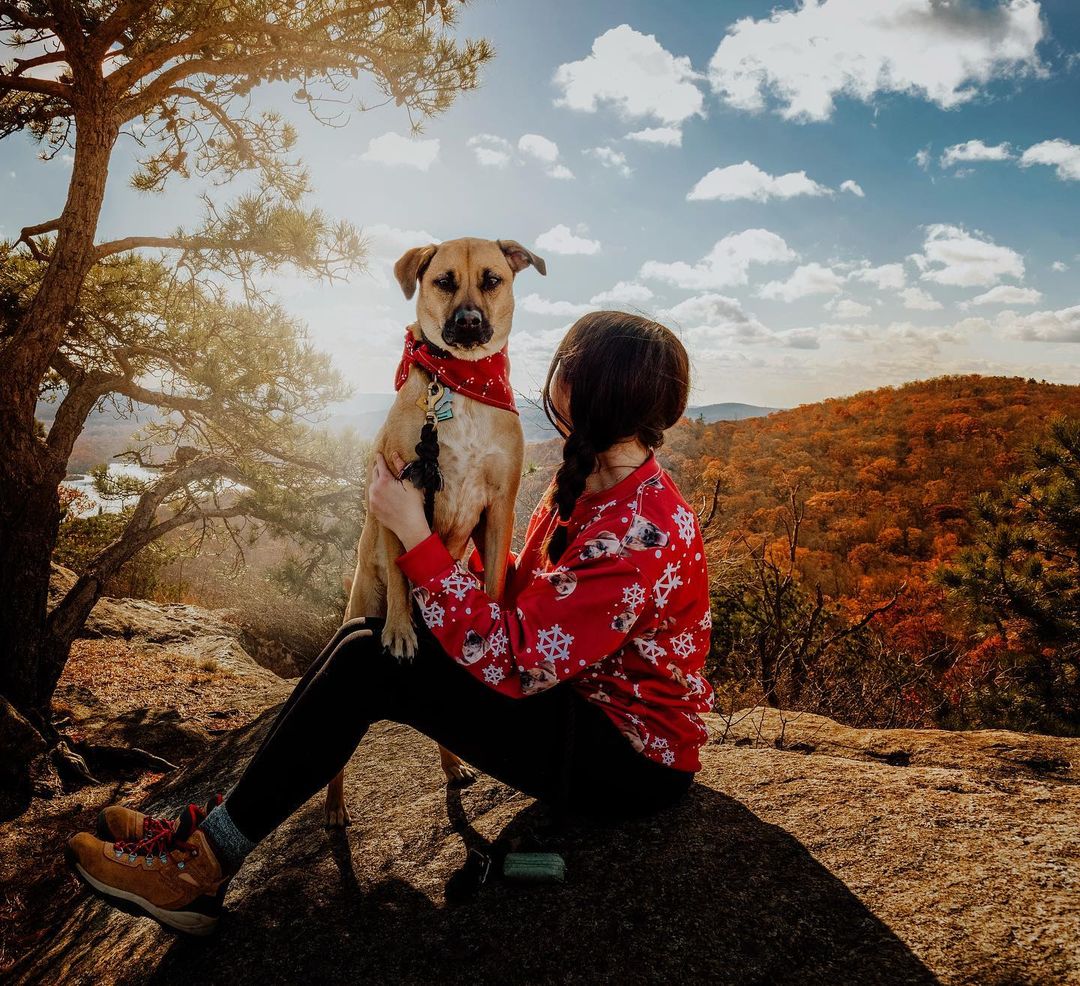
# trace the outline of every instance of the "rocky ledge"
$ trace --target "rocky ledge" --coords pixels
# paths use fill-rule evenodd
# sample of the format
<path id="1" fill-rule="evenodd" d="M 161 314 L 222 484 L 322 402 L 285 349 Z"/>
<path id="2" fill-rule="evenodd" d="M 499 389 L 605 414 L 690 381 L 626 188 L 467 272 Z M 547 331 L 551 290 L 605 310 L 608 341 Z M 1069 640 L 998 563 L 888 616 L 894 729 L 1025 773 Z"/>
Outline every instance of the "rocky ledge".
<path id="1" fill-rule="evenodd" d="M 0 950 L 13 982 L 83 984 L 328 982 L 445 983 L 746 983 L 857 984 L 947 983 L 986 986 L 1080 983 L 1080 741 L 997 731 L 856 730 L 816 716 L 753 708 L 713 721 L 698 783 L 684 804 L 658 817 L 616 827 L 551 828 L 540 806 L 486 777 L 460 793 L 444 788 L 434 745 L 399 725 L 381 724 L 366 737 L 347 771 L 347 793 L 355 822 L 346 834 L 327 833 L 316 797 L 260 847 L 231 886 L 220 931 L 210 940 L 178 939 L 152 921 L 116 911 L 87 893 L 71 876 L 60 874 L 26 914 L 17 954 Z M 58 852 L 66 830 L 91 824 L 98 805 L 115 797 L 169 811 L 230 785 L 274 715 L 271 707 L 255 721 L 212 737 L 198 756 L 147 790 L 117 784 L 33 804 L 25 816 L 0 827 L 7 889 L 17 860 L 25 858 L 24 876 Z M 464 902 L 447 904 L 446 889 L 472 846 L 529 829 L 568 860 L 567 882 L 554 887 L 492 882 Z M 265 695 L 276 704 L 288 687 L 266 687 Z M 34 827 L 46 815 L 57 823 L 38 835 Z"/>

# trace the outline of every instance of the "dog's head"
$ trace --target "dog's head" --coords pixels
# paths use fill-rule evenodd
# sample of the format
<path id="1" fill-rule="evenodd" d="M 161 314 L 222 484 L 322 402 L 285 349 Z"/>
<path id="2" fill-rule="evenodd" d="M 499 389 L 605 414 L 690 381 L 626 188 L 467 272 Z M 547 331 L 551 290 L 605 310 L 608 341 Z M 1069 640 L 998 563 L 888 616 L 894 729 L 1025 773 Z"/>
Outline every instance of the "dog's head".
<path id="1" fill-rule="evenodd" d="M 516 274 L 531 265 L 543 275 L 547 273 L 544 260 L 513 240 L 487 240 L 475 238 L 462 238 L 408 250 L 395 264 L 395 275 L 407 299 L 412 299 L 419 285 L 417 304 L 417 322 L 424 335 L 435 345 L 465 359 L 478 359 L 499 351 L 505 346 L 510 332 L 514 308 L 513 281 Z"/>

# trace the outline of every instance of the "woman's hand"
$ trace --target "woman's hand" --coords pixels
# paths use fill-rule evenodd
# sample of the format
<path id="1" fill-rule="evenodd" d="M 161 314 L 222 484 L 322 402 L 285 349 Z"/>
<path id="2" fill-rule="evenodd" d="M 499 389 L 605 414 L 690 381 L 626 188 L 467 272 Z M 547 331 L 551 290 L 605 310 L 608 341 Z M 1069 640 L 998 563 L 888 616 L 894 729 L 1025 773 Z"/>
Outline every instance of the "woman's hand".
<path id="1" fill-rule="evenodd" d="M 408 481 L 400 478 L 406 464 L 396 452 L 393 456 L 393 471 L 381 454 L 377 452 L 374 459 L 373 474 L 368 493 L 369 510 L 376 519 L 396 535 L 407 551 L 428 537 L 432 533 L 424 513 L 424 493 Z"/>

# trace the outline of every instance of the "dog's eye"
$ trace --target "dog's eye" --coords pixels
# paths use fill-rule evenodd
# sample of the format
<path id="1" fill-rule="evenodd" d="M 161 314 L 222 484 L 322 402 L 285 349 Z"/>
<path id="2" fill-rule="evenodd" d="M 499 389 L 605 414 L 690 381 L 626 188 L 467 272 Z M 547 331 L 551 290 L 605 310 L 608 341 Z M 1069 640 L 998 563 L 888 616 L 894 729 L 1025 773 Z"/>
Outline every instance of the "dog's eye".
<path id="1" fill-rule="evenodd" d="M 491 272 L 486 272 L 482 280 L 482 289 L 486 291 L 492 290 L 502 283 L 502 278 L 498 275 Z"/>
<path id="2" fill-rule="evenodd" d="M 455 290 L 455 282 L 452 274 L 448 273 L 435 278 L 433 282 L 436 287 L 446 291 L 451 291 Z"/>

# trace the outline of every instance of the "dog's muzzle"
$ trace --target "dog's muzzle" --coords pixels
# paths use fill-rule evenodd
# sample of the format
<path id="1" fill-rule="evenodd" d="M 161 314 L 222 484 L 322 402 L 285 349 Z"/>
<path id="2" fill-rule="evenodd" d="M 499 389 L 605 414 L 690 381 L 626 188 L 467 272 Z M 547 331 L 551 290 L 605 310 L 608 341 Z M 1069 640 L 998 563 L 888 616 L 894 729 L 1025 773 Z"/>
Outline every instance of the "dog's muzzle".
<path id="1" fill-rule="evenodd" d="M 492 338 L 493 330 L 483 313 L 478 309 L 470 307 L 459 308 L 446 322 L 442 332 L 443 340 L 447 345 L 465 349 L 474 348 L 485 344 Z"/>

